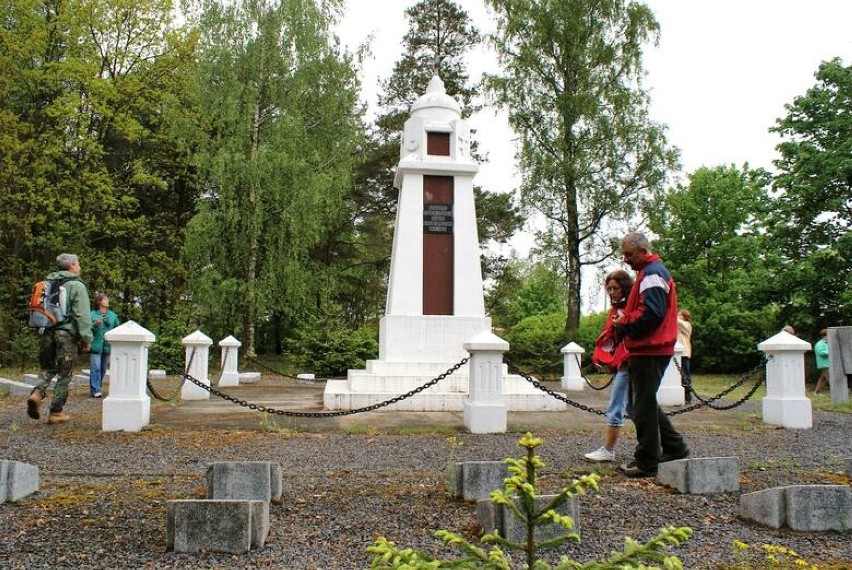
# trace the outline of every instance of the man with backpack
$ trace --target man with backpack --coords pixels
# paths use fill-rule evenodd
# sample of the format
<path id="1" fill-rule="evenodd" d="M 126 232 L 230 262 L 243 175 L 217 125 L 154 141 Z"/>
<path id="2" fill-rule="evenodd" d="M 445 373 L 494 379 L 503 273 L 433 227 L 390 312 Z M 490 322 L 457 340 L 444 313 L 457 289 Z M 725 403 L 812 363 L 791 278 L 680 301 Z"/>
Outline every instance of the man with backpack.
<path id="1" fill-rule="evenodd" d="M 55 376 L 56 381 L 47 424 L 57 424 L 67 422 L 70 418 L 63 410 L 68 397 L 68 388 L 73 372 L 73 367 L 77 359 L 79 346 L 85 352 L 89 350 L 92 339 L 92 326 L 89 295 L 85 284 L 79 279 L 80 265 L 78 255 L 63 253 L 57 257 L 58 270 L 49 274 L 46 280 L 64 288 L 65 297 L 62 309 L 65 314 L 52 326 L 39 329 L 41 334 L 39 381 L 27 401 L 27 414 L 33 419 L 39 419 L 41 403 L 46 397 L 46 391 Z"/>

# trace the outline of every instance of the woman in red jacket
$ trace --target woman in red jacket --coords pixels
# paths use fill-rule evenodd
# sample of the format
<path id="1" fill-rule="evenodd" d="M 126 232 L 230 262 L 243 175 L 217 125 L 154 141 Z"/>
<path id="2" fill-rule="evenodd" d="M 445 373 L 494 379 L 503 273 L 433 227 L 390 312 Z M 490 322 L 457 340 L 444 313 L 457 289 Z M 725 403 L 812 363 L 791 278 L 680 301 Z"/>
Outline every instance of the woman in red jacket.
<path id="1" fill-rule="evenodd" d="M 619 310 L 623 310 L 633 284 L 633 279 L 625 270 L 615 270 L 605 277 L 605 287 L 611 301 L 610 313 L 603 330 L 597 341 L 593 355 L 593 363 L 600 368 L 607 367 L 613 375 L 609 403 L 605 413 L 607 423 L 604 435 L 604 444 L 599 448 L 584 455 L 585 459 L 596 462 L 612 462 L 616 460 L 615 447 L 620 430 L 623 426 L 627 403 L 628 385 L 627 360 L 628 354 L 623 341 L 623 334 L 614 330 L 613 321 Z"/>

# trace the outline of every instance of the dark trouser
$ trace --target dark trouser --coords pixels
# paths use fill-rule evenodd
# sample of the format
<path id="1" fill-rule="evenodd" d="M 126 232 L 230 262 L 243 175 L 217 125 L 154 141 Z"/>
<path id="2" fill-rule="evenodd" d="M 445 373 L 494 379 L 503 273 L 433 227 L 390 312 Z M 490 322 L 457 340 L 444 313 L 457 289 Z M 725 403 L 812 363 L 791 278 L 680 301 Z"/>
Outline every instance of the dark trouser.
<path id="1" fill-rule="evenodd" d="M 53 399 L 50 406 L 50 412 L 62 412 L 68 397 L 68 388 L 78 354 L 77 342 L 69 331 L 59 330 L 51 330 L 44 333 L 41 338 L 40 361 L 41 370 L 36 388 L 44 395 L 52 379 L 56 377 Z"/>
<path id="2" fill-rule="evenodd" d="M 692 385 L 691 368 L 691 358 L 686 356 L 681 356 L 681 383 L 685 389 L 685 398 L 688 404 L 692 399 L 691 387 Z"/>
<path id="3" fill-rule="evenodd" d="M 630 382 L 630 397 L 633 407 L 633 419 L 636 429 L 638 443 L 634 453 L 636 465 L 642 470 L 651 471 L 656 469 L 662 453 L 677 455 L 682 454 L 687 448 L 682 436 L 678 433 L 657 403 L 656 395 L 664 373 L 671 360 L 671 356 L 635 356 L 631 355 L 628 362 L 628 367 Z"/>

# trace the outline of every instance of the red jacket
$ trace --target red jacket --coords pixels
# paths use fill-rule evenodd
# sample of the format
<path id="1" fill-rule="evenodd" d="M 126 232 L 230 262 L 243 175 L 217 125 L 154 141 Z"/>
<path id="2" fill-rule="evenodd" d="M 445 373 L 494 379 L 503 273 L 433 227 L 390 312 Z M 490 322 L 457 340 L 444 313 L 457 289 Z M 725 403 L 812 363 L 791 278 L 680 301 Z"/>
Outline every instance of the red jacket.
<path id="1" fill-rule="evenodd" d="M 674 348 L 677 338 L 677 298 L 675 284 L 670 274 L 657 255 L 650 255 L 643 266 L 639 268 L 636 279 L 624 309 L 625 313 L 621 320 L 621 324 L 626 335 L 625 344 L 631 356 L 670 356 L 674 354 Z"/>
<path id="2" fill-rule="evenodd" d="M 598 366 L 608 366 L 611 373 L 615 373 L 628 360 L 628 353 L 625 347 L 624 338 L 624 333 L 615 329 L 613 325 L 613 321 L 617 312 L 625 307 L 626 299 L 622 299 L 617 303 L 613 304 L 604 327 L 596 342 L 592 358 L 594 364 Z"/>

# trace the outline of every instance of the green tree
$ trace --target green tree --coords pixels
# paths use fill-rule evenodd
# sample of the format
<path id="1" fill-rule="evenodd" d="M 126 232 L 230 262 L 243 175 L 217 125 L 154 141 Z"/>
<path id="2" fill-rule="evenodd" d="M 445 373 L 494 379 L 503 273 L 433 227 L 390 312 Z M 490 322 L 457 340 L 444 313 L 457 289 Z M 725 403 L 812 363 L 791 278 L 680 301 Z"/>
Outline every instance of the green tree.
<path id="1" fill-rule="evenodd" d="M 642 48 L 656 37 L 659 25 L 645 4 L 613 0 L 487 0 L 496 13 L 498 31 L 493 39 L 504 74 L 489 77 L 487 84 L 497 103 L 508 110 L 510 124 L 520 137 L 519 164 L 522 174 L 522 203 L 544 217 L 547 226 L 537 234 L 538 253 L 557 260 L 566 282 L 566 331 L 576 330 L 580 323 L 581 266 L 598 263 L 612 253 L 609 237 L 635 222 L 661 194 L 668 170 L 676 165 L 676 153 L 667 146 L 663 128 L 649 119 L 648 97 L 642 85 Z"/>
<path id="2" fill-rule="evenodd" d="M 766 235 L 767 218 L 771 207 L 769 192 L 771 177 L 764 169 L 750 170 L 746 164 L 741 170 L 735 167 L 700 168 L 691 174 L 687 185 L 679 185 L 668 193 L 660 207 L 650 216 L 649 227 L 659 236 L 653 247 L 665 261 L 677 284 L 679 306 L 691 311 L 693 318 L 693 361 L 695 368 L 723 372 L 743 371 L 757 363 L 760 357 L 756 346 L 776 329 L 778 309 L 766 299 L 775 282 L 779 265 L 777 249 Z"/>
<path id="3" fill-rule="evenodd" d="M 785 322 L 795 323 L 797 331 L 815 338 L 820 328 L 852 322 L 852 234 L 849 230 L 852 222 L 852 66 L 846 65 L 838 58 L 821 64 L 816 74 L 816 84 L 786 107 L 787 115 L 779 119 L 772 130 L 786 139 L 776 147 L 781 156 L 774 164 L 779 171 L 774 186 L 777 192 L 771 233 L 781 246 L 785 257 L 785 270 L 778 281 L 776 296 Z"/>
<path id="4" fill-rule="evenodd" d="M 207 326 L 223 333 L 237 330 L 249 353 L 255 349 L 255 331 L 259 323 L 275 322 L 284 327 L 300 317 L 322 311 L 327 288 L 326 275 L 316 273 L 311 254 L 337 224 L 350 180 L 360 128 L 358 116 L 358 84 L 349 58 L 339 53 L 330 38 L 329 27 L 339 8 L 339 2 L 284 0 L 276 3 L 250 0 L 237 3 L 211 1 L 204 4 L 200 19 L 201 55 L 197 92 L 207 123 L 208 140 L 196 157 L 207 191 L 190 226 L 185 255 L 193 271 L 193 290 Z"/>
<path id="5" fill-rule="evenodd" d="M 0 252 L 9 262 L 3 297 L 3 330 L 20 321 L 22 300 L 33 280 L 42 276 L 59 252 L 71 250 L 82 255 L 85 278 L 91 288 L 110 292 L 124 318 L 167 314 L 180 288 L 183 271 L 175 264 L 188 211 L 193 208 L 195 188 L 191 171 L 186 167 L 187 126 L 194 119 L 182 95 L 186 90 L 183 82 L 194 61 L 193 35 L 173 22 L 172 2 L 163 0 L 122 1 L 36 2 L 18 0 L 3 4 L 0 49 L 0 157 L 4 164 L 0 189 Z"/>

